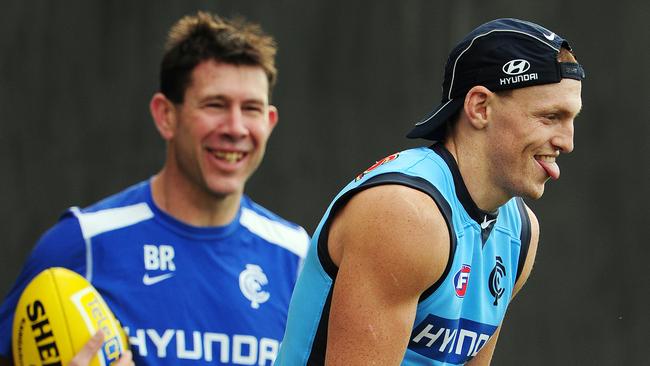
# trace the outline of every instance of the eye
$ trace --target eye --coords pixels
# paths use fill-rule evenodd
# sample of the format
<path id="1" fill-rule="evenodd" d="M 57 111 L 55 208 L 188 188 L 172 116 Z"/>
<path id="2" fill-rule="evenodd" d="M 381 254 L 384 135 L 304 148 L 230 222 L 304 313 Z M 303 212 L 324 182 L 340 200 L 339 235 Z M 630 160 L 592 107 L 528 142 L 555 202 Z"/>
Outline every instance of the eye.
<path id="1" fill-rule="evenodd" d="M 258 113 L 262 113 L 263 111 L 263 107 L 262 105 L 254 104 L 247 105 L 249 104 L 245 105 L 243 105 L 242 108 L 245 112 Z"/>
<path id="2" fill-rule="evenodd" d="M 561 115 L 557 113 L 547 113 L 540 116 L 543 123 L 547 124 L 551 124 L 556 123 L 561 120 Z"/>
<path id="3" fill-rule="evenodd" d="M 221 102 L 211 102 L 206 104 L 206 107 L 210 108 L 221 109 L 225 107 L 225 103 Z"/>

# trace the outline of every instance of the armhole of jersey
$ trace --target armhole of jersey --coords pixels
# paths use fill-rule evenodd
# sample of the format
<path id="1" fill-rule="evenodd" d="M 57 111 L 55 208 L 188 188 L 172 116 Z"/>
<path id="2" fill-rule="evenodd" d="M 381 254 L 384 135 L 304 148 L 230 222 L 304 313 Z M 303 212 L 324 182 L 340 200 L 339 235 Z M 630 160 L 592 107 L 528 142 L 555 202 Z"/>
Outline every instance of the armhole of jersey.
<path id="1" fill-rule="evenodd" d="M 520 240 L 521 244 L 519 256 L 516 276 L 515 283 L 517 282 L 522 272 L 523 268 L 528 252 L 530 244 L 531 238 L 531 225 L 530 218 L 527 211 L 526 206 L 522 198 L 518 197 L 517 196 L 516 201 L 518 210 L 520 215 L 521 221 Z"/>
<path id="2" fill-rule="evenodd" d="M 82 214 L 80 208 L 75 206 L 76 207 L 70 207 L 68 212 L 70 212 L 76 220 L 76 221 L 79 226 L 80 232 L 84 242 L 85 246 L 85 257 L 86 271 L 84 275 L 85 279 L 92 284 L 93 278 L 93 264 L 92 247 L 92 243 L 91 239 L 87 237 L 84 233 L 84 229 L 81 217 Z"/>
<path id="3" fill-rule="evenodd" d="M 421 302 L 433 293 L 440 285 L 448 275 L 452 265 L 456 247 L 456 238 L 454 234 L 451 208 L 437 188 L 428 181 L 422 178 L 399 173 L 392 172 L 378 175 L 371 178 L 357 187 L 347 192 L 343 195 L 335 202 L 330 211 L 329 216 L 323 226 L 317 245 L 317 250 L 319 259 L 324 269 L 334 282 L 338 271 L 337 267 L 334 263 L 329 255 L 327 245 L 329 234 L 329 227 L 333 218 L 341 207 L 345 205 L 351 197 L 365 189 L 381 185 L 390 184 L 397 184 L 406 186 L 423 192 L 430 196 L 434 201 L 442 213 L 448 228 L 450 240 L 450 250 L 448 260 L 444 271 L 438 280 L 421 294 L 419 301 Z"/>

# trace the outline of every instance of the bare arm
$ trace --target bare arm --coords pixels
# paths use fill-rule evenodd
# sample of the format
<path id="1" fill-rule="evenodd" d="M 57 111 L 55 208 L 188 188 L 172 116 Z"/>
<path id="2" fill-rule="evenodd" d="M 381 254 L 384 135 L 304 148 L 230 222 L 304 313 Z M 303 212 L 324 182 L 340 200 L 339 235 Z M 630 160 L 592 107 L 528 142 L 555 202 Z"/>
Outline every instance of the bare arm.
<path id="1" fill-rule="evenodd" d="M 539 224 L 537 219 L 533 212 L 527 207 L 528 214 L 531 222 L 531 240 L 526 260 L 525 260 L 521 275 L 517 282 L 513 291 L 513 299 L 521 289 L 527 280 L 532 270 L 537 250 L 539 238 Z M 499 327 L 495 333 L 474 359 L 467 363 L 467 365 L 476 366 L 486 366 L 490 364 L 495 348 L 498 337 L 501 327 Z"/>
<path id="2" fill-rule="evenodd" d="M 326 365 L 398 365 L 404 356 L 413 324 L 420 295 L 442 275 L 449 256 L 449 233 L 444 219 L 432 199 L 424 193 L 403 186 L 387 185 L 368 189 L 354 196 L 335 218 L 330 231 L 328 246 L 332 259 L 339 268 L 334 288 L 329 320 Z"/>

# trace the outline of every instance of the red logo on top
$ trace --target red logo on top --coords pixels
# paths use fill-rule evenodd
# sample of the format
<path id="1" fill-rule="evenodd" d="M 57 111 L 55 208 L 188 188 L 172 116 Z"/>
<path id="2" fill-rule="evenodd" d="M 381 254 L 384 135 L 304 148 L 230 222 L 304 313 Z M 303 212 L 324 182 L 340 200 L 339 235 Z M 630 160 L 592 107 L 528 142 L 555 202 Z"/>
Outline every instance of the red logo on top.
<path id="1" fill-rule="evenodd" d="M 375 162 L 372 166 L 368 168 L 362 173 L 358 175 L 355 179 L 355 181 L 359 181 L 361 179 L 367 174 L 373 170 L 384 164 L 394 160 L 399 156 L 399 153 L 395 153 Z"/>
<path id="2" fill-rule="evenodd" d="M 454 285 L 456 294 L 461 298 L 465 296 L 469 282 L 471 268 L 469 265 L 463 264 L 460 270 L 455 274 L 454 279 Z"/>

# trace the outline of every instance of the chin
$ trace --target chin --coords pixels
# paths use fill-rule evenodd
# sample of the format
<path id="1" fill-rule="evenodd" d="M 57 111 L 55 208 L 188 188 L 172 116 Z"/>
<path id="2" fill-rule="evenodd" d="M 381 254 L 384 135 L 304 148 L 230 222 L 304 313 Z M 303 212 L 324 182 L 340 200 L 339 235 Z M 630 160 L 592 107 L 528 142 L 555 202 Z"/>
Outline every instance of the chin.
<path id="1" fill-rule="evenodd" d="M 216 184 L 208 184 L 205 188 L 208 193 L 214 197 L 219 198 L 223 198 L 243 192 L 243 187 L 239 184 L 228 184 L 228 182 L 221 181 Z"/>
<path id="2" fill-rule="evenodd" d="M 220 198 L 224 198 L 230 196 L 232 196 L 238 194 L 243 191 L 243 189 L 231 188 L 226 188 L 228 189 L 222 188 L 218 188 L 220 189 L 210 189 L 211 194 L 216 197 Z"/>
<path id="3" fill-rule="evenodd" d="M 530 199 L 535 200 L 541 198 L 544 192 L 544 185 L 542 184 L 541 186 L 537 187 L 531 187 L 531 188 L 524 191 L 520 195 L 521 197 Z"/>

